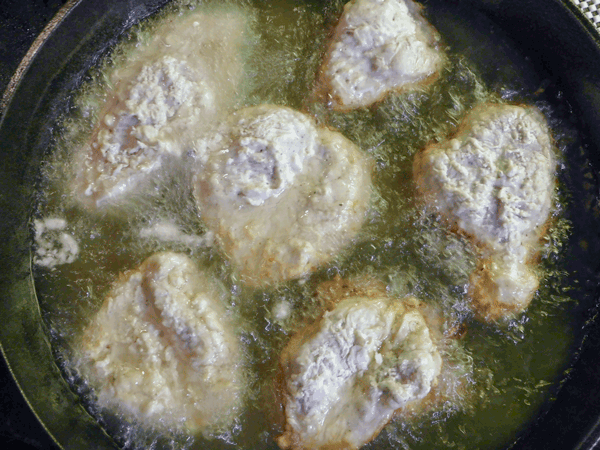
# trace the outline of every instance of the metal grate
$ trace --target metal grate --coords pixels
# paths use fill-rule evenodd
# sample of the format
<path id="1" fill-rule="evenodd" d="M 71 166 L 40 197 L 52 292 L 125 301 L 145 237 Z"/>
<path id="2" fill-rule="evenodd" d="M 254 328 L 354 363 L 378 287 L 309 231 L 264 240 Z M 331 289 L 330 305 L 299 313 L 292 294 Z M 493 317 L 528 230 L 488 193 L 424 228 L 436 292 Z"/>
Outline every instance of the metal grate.
<path id="1" fill-rule="evenodd" d="M 571 0 L 584 14 L 594 25 L 600 32 L 600 0 Z"/>

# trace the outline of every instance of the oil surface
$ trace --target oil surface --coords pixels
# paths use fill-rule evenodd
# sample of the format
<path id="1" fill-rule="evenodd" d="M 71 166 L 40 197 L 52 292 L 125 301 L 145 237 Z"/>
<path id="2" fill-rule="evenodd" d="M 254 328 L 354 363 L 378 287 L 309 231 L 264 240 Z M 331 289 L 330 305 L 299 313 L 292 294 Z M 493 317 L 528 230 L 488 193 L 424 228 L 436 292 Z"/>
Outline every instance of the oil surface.
<path id="1" fill-rule="evenodd" d="M 257 291 L 240 284 L 226 259 L 211 245 L 194 245 L 140 236 L 140 231 L 159 221 L 168 221 L 190 236 L 203 237 L 205 229 L 191 193 L 189 168 L 173 165 L 152 178 L 150 187 L 117 207 L 89 213 L 70 197 L 64 175 L 72 172 L 70 155 L 88 138 L 105 98 L 113 67 L 127 63 L 127 54 L 145 41 L 159 21 L 185 13 L 190 2 L 169 5 L 158 17 L 136 27 L 80 88 L 71 116 L 65 118 L 41 185 L 37 216 L 66 218 L 69 232 L 80 243 L 79 259 L 51 270 L 36 268 L 36 286 L 40 305 L 60 364 L 89 409 L 118 441 L 130 448 L 278 448 L 272 439 L 281 432 L 280 409 L 273 394 L 279 352 L 297 327 L 319 316 L 323 310 L 312 294 L 320 283 L 337 275 L 347 278 L 368 275 L 383 281 L 393 296 L 412 295 L 440 310 L 446 331 L 458 327 L 467 332 L 444 351 L 445 362 L 456 371 L 465 390 L 451 394 L 446 404 L 417 418 L 393 421 L 366 448 L 428 449 L 433 448 L 474 449 L 502 448 L 511 443 L 553 395 L 577 342 L 578 279 L 573 276 L 567 260 L 575 225 L 570 218 L 572 189 L 563 173 L 579 173 L 581 168 L 567 164 L 567 154 L 580 151 L 577 134 L 568 117 L 568 108 L 540 76 L 499 29 L 482 16 L 439 2 L 427 2 L 425 14 L 441 35 L 449 60 L 439 79 L 424 91 L 390 95 L 376 107 L 338 114 L 313 101 L 310 95 L 330 32 L 340 14 L 343 2 L 260 1 L 200 2 L 195 8 L 244 8 L 252 28 L 245 51 L 245 82 L 237 101 L 240 106 L 269 103 L 289 106 L 313 114 L 319 122 L 339 130 L 374 159 L 376 191 L 368 220 L 356 241 L 333 262 L 308 278 Z M 148 255 L 161 250 L 183 251 L 222 280 L 231 292 L 228 309 L 244 323 L 238 333 L 246 351 L 250 384 L 246 409 L 230 430 L 208 436 L 190 437 L 178 431 L 146 430 L 94 405 L 93 393 L 72 366 L 73 349 L 84 326 L 97 309 L 119 273 L 137 267 Z M 544 112 L 553 130 L 561 172 L 551 230 L 543 242 L 540 261 L 540 288 L 527 312 L 497 325 L 475 322 L 464 294 L 470 272 L 475 268 L 475 256 L 469 242 L 451 234 L 415 201 L 411 158 L 429 142 L 447 138 L 471 107 L 490 100 L 534 104 Z M 289 315 L 277 313 L 289 308 Z"/>

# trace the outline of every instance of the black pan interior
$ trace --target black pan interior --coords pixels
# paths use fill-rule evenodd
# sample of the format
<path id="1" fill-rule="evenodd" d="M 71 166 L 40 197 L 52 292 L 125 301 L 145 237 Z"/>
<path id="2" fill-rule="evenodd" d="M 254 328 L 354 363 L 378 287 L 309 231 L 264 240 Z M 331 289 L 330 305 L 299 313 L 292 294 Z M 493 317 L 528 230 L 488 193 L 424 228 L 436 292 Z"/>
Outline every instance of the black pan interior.
<path id="1" fill-rule="evenodd" d="M 537 72 L 547 74 L 553 86 L 565 95 L 572 110 L 572 116 L 582 131 L 588 160 L 581 162 L 592 167 L 593 183 L 594 220 L 580 209 L 572 211 L 573 217 L 580 217 L 579 228 L 591 230 L 590 236 L 595 244 L 592 255 L 600 253 L 597 239 L 600 233 L 597 223 L 599 194 L 597 177 L 600 166 L 600 129 L 598 125 L 600 117 L 600 41 L 596 30 L 570 2 L 548 2 L 534 1 L 524 2 L 508 0 L 500 2 L 489 1 L 477 2 L 489 16 L 505 30 L 535 65 Z M 517 449 L 588 449 L 595 448 L 600 437 L 600 385 L 598 378 L 598 353 L 600 349 L 600 327 L 597 321 L 599 292 L 598 261 L 575 253 L 570 256 L 574 262 L 581 257 L 586 265 L 577 270 L 587 271 L 587 284 L 584 289 L 588 310 L 580 312 L 588 323 L 581 330 L 583 343 L 577 354 L 572 370 L 566 377 L 554 401 L 547 410 L 513 447 Z"/>
<path id="2" fill-rule="evenodd" d="M 33 57 L 17 86 L 9 95 L 0 126 L 2 172 L 0 198 L 4 217 L 0 227 L 0 284 L 3 293 L 2 314 L 4 325 L 0 331 L 0 338 L 6 358 L 25 396 L 45 427 L 64 448 L 95 448 L 115 448 L 115 443 L 83 410 L 78 398 L 72 394 L 55 363 L 40 316 L 32 281 L 30 262 L 31 231 L 27 225 L 35 202 L 33 187 L 39 175 L 39 165 L 52 143 L 54 124 L 68 110 L 70 93 L 81 81 L 85 74 L 130 25 L 160 8 L 165 0 L 119 2 L 100 0 L 72 2 L 66 15 Z M 574 193 L 573 197 L 586 200 L 576 204 L 569 214 L 580 233 L 577 237 L 585 236 L 590 246 L 585 252 L 573 244 L 571 271 L 580 281 L 581 308 L 577 312 L 581 323 L 588 323 L 580 331 L 581 349 L 573 349 L 577 357 L 554 402 L 548 404 L 544 414 L 523 433 L 512 448 L 592 448 L 599 433 L 596 428 L 600 412 L 600 379 L 596 376 L 599 366 L 596 357 L 600 348 L 600 326 L 595 319 L 598 300 L 598 259 L 589 255 L 600 255 L 598 193 L 598 178 L 590 178 L 586 185 L 580 178 L 584 172 L 596 176 L 600 171 L 600 43 L 598 35 L 568 1 L 548 0 L 464 0 L 448 2 L 448 11 L 461 11 L 465 16 L 481 12 L 520 49 L 519 54 L 504 54 L 502 58 L 514 58 L 531 69 L 531 84 L 544 86 L 548 98 L 566 99 L 567 114 L 581 132 L 584 155 L 574 149 L 568 158 L 578 162 L 574 166 L 590 169 L 567 174 L 565 181 Z M 442 29 L 447 22 L 441 19 L 433 24 L 463 44 L 466 51 L 478 45 L 459 28 Z M 425 5 L 445 11 L 444 2 L 424 1 Z M 490 72 L 490 77 L 511 77 L 510 72 Z M 498 59 L 489 54 L 489 65 Z"/>

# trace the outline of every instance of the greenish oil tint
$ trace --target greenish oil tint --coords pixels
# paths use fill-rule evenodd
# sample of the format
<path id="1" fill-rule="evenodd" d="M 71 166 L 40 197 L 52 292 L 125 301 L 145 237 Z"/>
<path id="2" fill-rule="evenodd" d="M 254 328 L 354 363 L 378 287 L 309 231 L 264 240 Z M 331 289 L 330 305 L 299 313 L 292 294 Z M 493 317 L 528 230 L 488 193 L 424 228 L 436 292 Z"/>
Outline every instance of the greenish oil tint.
<path id="1" fill-rule="evenodd" d="M 438 79 L 428 87 L 408 93 L 393 93 L 377 105 L 347 113 L 336 113 L 314 99 L 313 88 L 328 42 L 344 2 L 307 2 L 298 0 L 214 2 L 175 2 L 144 23 L 135 26 L 90 74 L 75 97 L 70 115 L 63 120 L 53 153 L 45 164 L 36 216 L 66 218 L 69 231 L 81 244 L 78 261 L 50 270 L 35 268 L 36 286 L 44 319 L 52 336 L 56 354 L 77 391 L 82 392 L 88 409 L 121 442 L 132 448 L 277 448 L 274 439 L 282 430 L 282 411 L 278 401 L 279 354 L 293 333 L 322 314 L 324 306 L 314 294 L 321 283 L 337 276 L 348 278 L 369 277 L 383 281 L 392 297 L 413 295 L 439 311 L 444 331 L 464 330 L 442 349 L 444 362 L 462 381 L 459 391 L 449 393 L 447 401 L 419 417 L 393 420 L 365 449 L 491 449 L 509 446 L 553 396 L 577 343 L 573 310 L 579 306 L 580 284 L 568 262 L 573 236 L 579 232 L 570 212 L 575 190 L 563 174 L 582 170 L 568 164 L 567 156 L 578 147 L 578 136 L 564 101 L 549 90 L 545 79 L 532 72 L 529 62 L 487 18 L 444 2 L 426 2 L 425 15 L 438 30 L 449 59 Z M 158 23 L 193 8 L 221 8 L 223 4 L 246 11 L 252 28 L 245 52 L 245 79 L 238 96 L 239 107 L 270 102 L 310 112 L 321 125 L 335 128 L 358 145 L 373 160 L 373 205 L 359 237 L 331 263 L 305 279 L 260 290 L 250 289 L 240 283 L 224 255 L 213 245 L 194 247 L 139 237 L 141 229 L 159 220 L 169 220 L 189 235 L 204 236 L 206 231 L 191 191 L 190 167 L 174 164 L 154 176 L 144 190 L 116 206 L 100 212 L 87 212 L 67 193 L 72 153 L 87 141 L 107 95 L 112 69 L 126 63 L 129 53 L 149 39 Z M 175 431 L 147 431 L 105 411 L 98 411 L 89 388 L 69 366 L 70 349 L 120 273 L 136 268 L 147 256 L 162 250 L 182 251 L 221 279 L 231 294 L 227 310 L 239 318 L 239 336 L 244 348 L 249 388 L 245 410 L 227 432 L 204 437 L 189 437 Z M 540 245 L 540 288 L 527 312 L 496 324 L 483 324 L 475 320 L 465 294 L 469 276 L 476 264 L 476 251 L 468 241 L 451 233 L 416 200 L 412 178 L 412 157 L 429 143 L 449 138 L 467 112 L 480 103 L 506 101 L 537 105 L 547 117 L 552 128 L 560 167 L 555 208 L 549 232 Z"/>

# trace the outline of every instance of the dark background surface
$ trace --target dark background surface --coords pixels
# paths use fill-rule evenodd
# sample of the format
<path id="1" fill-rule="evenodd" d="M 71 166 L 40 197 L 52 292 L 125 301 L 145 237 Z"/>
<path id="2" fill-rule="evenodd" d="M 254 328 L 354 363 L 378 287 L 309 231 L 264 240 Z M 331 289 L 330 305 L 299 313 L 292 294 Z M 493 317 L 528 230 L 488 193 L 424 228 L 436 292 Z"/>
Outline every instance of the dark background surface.
<path id="1" fill-rule="evenodd" d="M 65 4 L 67 0 L 0 0 L 0 93 L 4 91 L 21 60 L 37 36 L 60 8 Z M 12 378 L 4 359 L 0 356 L 0 447 L 4 450 L 10 449 L 39 450 L 54 450 L 58 449 L 29 408 Z"/>

